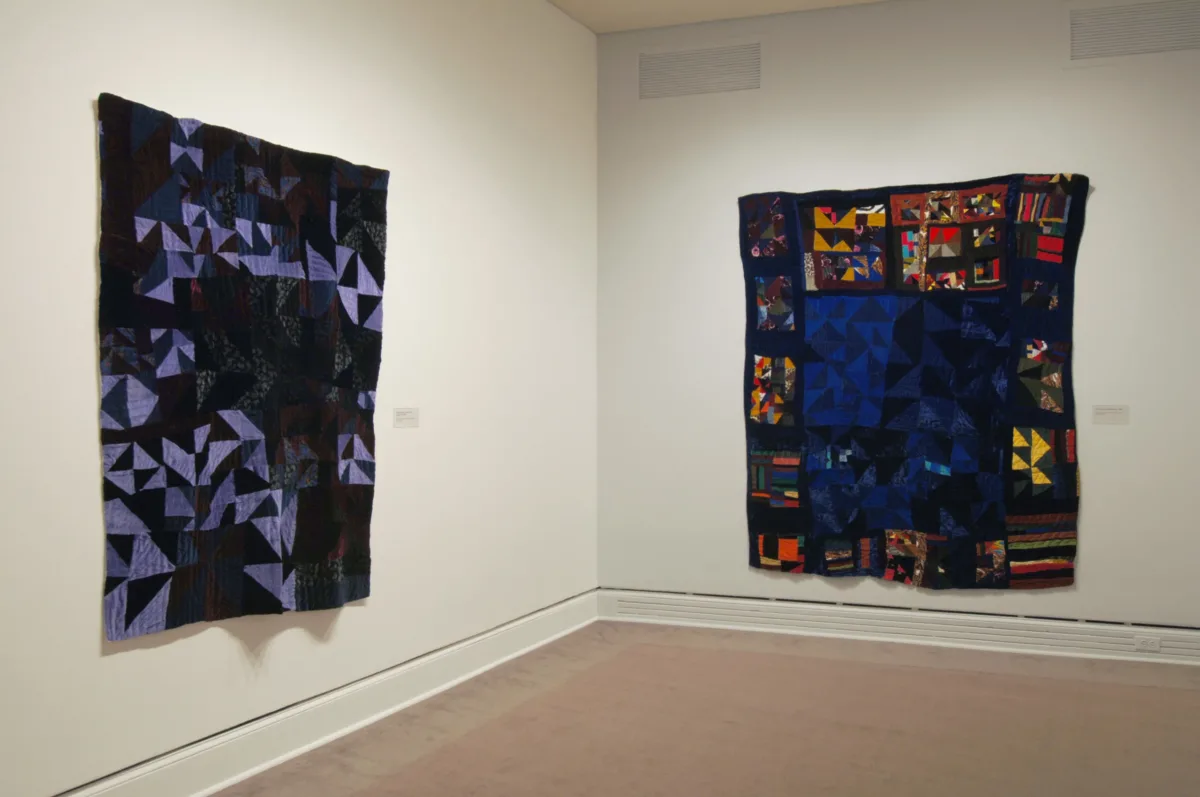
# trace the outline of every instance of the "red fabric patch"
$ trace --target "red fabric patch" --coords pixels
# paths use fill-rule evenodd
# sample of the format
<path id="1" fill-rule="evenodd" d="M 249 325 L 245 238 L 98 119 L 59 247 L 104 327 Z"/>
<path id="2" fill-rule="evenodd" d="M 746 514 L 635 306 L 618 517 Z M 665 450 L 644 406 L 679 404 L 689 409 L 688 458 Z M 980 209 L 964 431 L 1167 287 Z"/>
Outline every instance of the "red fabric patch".
<path id="1" fill-rule="evenodd" d="M 1064 248 L 1064 239 L 1056 237 L 1041 235 L 1038 239 L 1038 248 L 1043 251 L 1062 253 Z"/>
<path id="2" fill-rule="evenodd" d="M 1056 570 L 1073 569 L 1074 566 L 1072 562 L 1041 562 L 1019 563 L 1010 563 L 1011 573 L 1018 574 L 1051 571 Z"/>

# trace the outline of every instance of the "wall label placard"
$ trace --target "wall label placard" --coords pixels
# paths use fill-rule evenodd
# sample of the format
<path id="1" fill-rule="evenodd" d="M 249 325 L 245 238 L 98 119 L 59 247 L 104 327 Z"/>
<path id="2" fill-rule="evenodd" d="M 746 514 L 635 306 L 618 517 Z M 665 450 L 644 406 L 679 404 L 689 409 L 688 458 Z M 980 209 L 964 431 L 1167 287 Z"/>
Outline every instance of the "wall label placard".
<path id="1" fill-rule="evenodd" d="M 395 408 L 394 413 L 393 422 L 394 428 L 415 428 L 419 427 L 419 408 Z"/>
<path id="2" fill-rule="evenodd" d="M 1104 425 L 1130 425 L 1130 405 L 1115 405 L 1093 405 L 1092 412 L 1093 424 Z"/>

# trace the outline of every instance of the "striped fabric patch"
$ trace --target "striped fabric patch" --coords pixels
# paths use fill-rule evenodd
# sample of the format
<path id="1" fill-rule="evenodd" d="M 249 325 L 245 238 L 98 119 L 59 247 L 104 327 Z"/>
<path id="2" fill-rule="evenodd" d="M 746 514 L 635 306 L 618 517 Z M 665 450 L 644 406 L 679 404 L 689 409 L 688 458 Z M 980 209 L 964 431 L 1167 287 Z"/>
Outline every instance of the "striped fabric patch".
<path id="1" fill-rule="evenodd" d="M 855 557 L 854 546 L 850 541 L 836 540 L 830 540 L 825 543 L 824 558 L 824 572 L 830 575 L 848 575 L 853 573 L 855 569 Z"/>
<path id="2" fill-rule="evenodd" d="M 881 540 L 878 534 L 858 539 L 835 538 L 823 540 L 823 554 L 821 558 L 822 573 L 831 576 L 881 576 L 883 568 L 881 554 L 882 549 Z"/>
<path id="3" fill-rule="evenodd" d="M 1069 585 L 1074 582 L 1074 562 L 1077 544 L 1077 535 L 1074 529 L 1075 515 L 1043 515 L 1009 519 L 1010 527 L 1023 526 L 1028 533 L 1010 533 L 1007 545 L 1011 588 L 1040 588 Z"/>
<path id="4" fill-rule="evenodd" d="M 789 508 L 796 508 L 800 507 L 799 494 L 799 476 L 800 454 L 792 452 L 765 452 L 751 455 L 751 498 L 769 502 L 772 507 Z"/>
<path id="5" fill-rule="evenodd" d="M 1018 250 L 1021 256 L 1052 263 L 1063 263 L 1067 227 L 1070 216 L 1072 198 L 1066 187 L 1069 177 L 1065 182 L 1058 176 L 1049 179 L 1038 176 L 1028 176 L 1019 197 L 1017 218 L 1019 241 Z"/>

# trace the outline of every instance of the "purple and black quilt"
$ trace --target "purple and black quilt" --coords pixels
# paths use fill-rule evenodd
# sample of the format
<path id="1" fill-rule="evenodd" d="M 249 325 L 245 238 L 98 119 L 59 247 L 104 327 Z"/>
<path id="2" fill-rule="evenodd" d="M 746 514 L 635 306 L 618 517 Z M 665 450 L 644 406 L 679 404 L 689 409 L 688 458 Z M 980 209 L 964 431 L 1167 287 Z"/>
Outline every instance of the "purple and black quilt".
<path id="1" fill-rule="evenodd" d="M 337 607 L 369 595 L 369 535 L 375 475 L 373 417 L 381 347 L 388 173 L 324 155 L 302 152 L 105 94 L 98 99 L 102 190 L 99 317 L 104 514 L 107 534 L 104 614 L 107 639 L 120 640 L 201 621 Z"/>

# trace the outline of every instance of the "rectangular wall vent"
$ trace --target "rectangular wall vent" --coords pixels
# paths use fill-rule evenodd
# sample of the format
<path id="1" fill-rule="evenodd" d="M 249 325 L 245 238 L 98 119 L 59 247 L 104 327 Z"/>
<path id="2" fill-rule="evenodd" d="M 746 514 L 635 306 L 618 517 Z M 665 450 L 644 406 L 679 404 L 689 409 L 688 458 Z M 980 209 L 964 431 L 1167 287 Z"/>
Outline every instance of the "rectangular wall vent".
<path id="1" fill-rule="evenodd" d="M 1067 620 L 1048 620 L 1022 617 L 877 607 L 832 605 L 783 600 L 720 597 L 601 589 L 599 595 L 600 618 L 669 624 L 941 645 L 998 650 L 1052 653 L 1118 659 L 1147 659 L 1200 665 L 1200 629 L 1190 629 Z"/>
<path id="2" fill-rule="evenodd" d="M 755 43 L 657 54 L 641 54 L 639 58 L 639 95 L 641 99 L 649 99 L 709 93 L 759 89 L 761 79 L 761 44 Z"/>
<path id="3" fill-rule="evenodd" d="M 1200 48 L 1200 0 L 1164 0 L 1166 1 L 1070 10 L 1071 60 L 1118 57 L 1140 54 Z"/>

